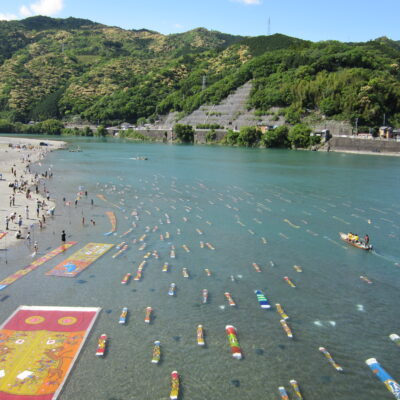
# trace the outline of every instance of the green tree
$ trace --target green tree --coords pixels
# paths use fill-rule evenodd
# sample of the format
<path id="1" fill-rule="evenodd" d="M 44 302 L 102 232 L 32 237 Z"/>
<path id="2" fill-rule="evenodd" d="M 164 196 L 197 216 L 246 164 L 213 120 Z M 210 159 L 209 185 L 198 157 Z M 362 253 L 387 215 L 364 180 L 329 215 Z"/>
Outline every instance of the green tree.
<path id="1" fill-rule="evenodd" d="M 108 133 L 106 129 L 103 125 L 100 125 L 97 129 L 94 134 L 96 136 L 104 137 L 107 136 L 107 132 Z"/>
<path id="2" fill-rule="evenodd" d="M 256 127 L 241 127 L 237 140 L 237 144 L 241 146 L 252 147 L 258 145 L 261 138 L 261 131 Z"/>
<path id="3" fill-rule="evenodd" d="M 262 143 L 266 148 L 275 147 L 281 148 L 284 147 L 288 147 L 289 142 L 288 141 L 288 134 L 289 130 L 288 127 L 283 125 L 271 130 L 266 131 L 262 138 Z"/>
<path id="4" fill-rule="evenodd" d="M 183 143 L 193 143 L 194 141 L 194 131 L 192 125 L 176 124 L 173 129 L 173 130 L 176 135 L 177 139 Z"/>
<path id="5" fill-rule="evenodd" d="M 310 146 L 311 144 L 311 139 L 310 135 L 312 131 L 307 125 L 303 124 L 297 124 L 290 129 L 288 135 L 288 139 L 292 147 L 297 148 L 306 148 Z"/>
<path id="6" fill-rule="evenodd" d="M 229 129 L 227 133 L 224 137 L 222 141 L 223 145 L 224 144 L 232 145 L 233 146 L 237 144 L 239 133 L 238 131 L 234 131 L 230 129 Z"/>
<path id="7" fill-rule="evenodd" d="M 82 132 L 82 136 L 93 136 L 93 132 L 89 126 L 85 126 L 85 127 Z"/>
<path id="8" fill-rule="evenodd" d="M 212 129 L 209 133 L 208 131 L 205 137 L 207 143 L 213 142 L 215 141 L 217 137 L 216 133 L 214 129 Z"/>
<path id="9" fill-rule="evenodd" d="M 64 127 L 63 123 L 60 121 L 53 119 L 49 119 L 37 124 L 40 130 L 40 132 L 50 135 L 60 135 Z"/>
<path id="10" fill-rule="evenodd" d="M 10 133 L 14 132 L 14 128 L 15 128 L 14 124 L 5 119 L 0 119 L 0 133 Z"/>

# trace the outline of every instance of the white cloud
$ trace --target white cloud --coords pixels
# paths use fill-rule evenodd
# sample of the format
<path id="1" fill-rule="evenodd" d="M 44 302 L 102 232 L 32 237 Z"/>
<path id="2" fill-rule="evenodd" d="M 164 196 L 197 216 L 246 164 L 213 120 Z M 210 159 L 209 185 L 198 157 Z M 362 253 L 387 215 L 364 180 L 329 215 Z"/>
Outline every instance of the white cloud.
<path id="1" fill-rule="evenodd" d="M 38 0 L 37 2 L 29 5 L 28 6 L 24 5 L 20 8 L 20 12 L 22 16 L 27 17 L 33 15 L 40 15 L 51 16 L 58 13 L 64 8 L 64 3 L 63 5 L 64 0 Z"/>
<path id="2" fill-rule="evenodd" d="M 14 20 L 19 18 L 16 15 L 7 13 L 0 13 L 0 20 Z"/>
<path id="3" fill-rule="evenodd" d="M 233 1 L 248 5 L 258 5 L 262 4 L 262 1 L 260 0 L 233 0 Z"/>
<path id="4" fill-rule="evenodd" d="M 181 24 L 177 23 L 173 25 L 173 27 L 178 29 L 182 29 L 185 27 Z"/>
<path id="5" fill-rule="evenodd" d="M 24 17 L 28 17 L 32 16 L 32 12 L 27 6 L 23 5 L 20 9 L 20 14 Z"/>

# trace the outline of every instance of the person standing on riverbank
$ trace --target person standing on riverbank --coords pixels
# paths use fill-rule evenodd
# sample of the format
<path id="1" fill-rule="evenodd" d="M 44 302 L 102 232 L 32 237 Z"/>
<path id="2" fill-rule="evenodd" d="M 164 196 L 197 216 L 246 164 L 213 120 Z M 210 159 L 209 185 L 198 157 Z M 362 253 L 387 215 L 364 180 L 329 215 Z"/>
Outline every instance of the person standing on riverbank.
<path id="1" fill-rule="evenodd" d="M 66 234 L 64 230 L 63 229 L 61 236 L 61 240 L 62 244 L 65 244 L 66 240 Z"/>

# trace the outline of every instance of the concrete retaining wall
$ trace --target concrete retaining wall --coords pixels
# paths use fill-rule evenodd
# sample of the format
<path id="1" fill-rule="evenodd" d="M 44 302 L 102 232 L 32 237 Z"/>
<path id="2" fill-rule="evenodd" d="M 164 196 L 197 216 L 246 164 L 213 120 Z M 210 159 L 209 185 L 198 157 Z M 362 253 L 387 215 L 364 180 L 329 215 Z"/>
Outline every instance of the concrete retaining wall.
<path id="1" fill-rule="evenodd" d="M 347 137 L 332 137 L 329 141 L 328 146 L 329 150 L 336 151 L 351 151 L 360 152 L 383 153 L 396 153 L 400 155 L 400 143 L 399 141 L 380 139 L 366 139 Z"/>

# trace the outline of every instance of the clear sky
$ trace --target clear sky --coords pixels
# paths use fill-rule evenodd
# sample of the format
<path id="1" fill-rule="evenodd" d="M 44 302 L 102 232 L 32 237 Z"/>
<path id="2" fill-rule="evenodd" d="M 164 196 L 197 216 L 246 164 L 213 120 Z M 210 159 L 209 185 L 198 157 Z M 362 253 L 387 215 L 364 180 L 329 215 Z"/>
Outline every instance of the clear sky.
<path id="1" fill-rule="evenodd" d="M 127 29 L 138 29 L 145 28 L 166 34 L 186 31 L 197 27 L 201 27 L 226 33 L 251 36 L 268 34 L 268 20 L 271 20 L 271 33 L 281 33 L 291 36 L 314 41 L 335 39 L 342 41 L 365 41 L 383 36 L 400 41 L 400 0 L 336 0 L 332 1 L 322 0 L 199 0 L 0 0 L 0 19 L 20 19 L 28 16 L 41 14 L 61 18 L 70 16 L 89 19 L 94 21 Z"/>

